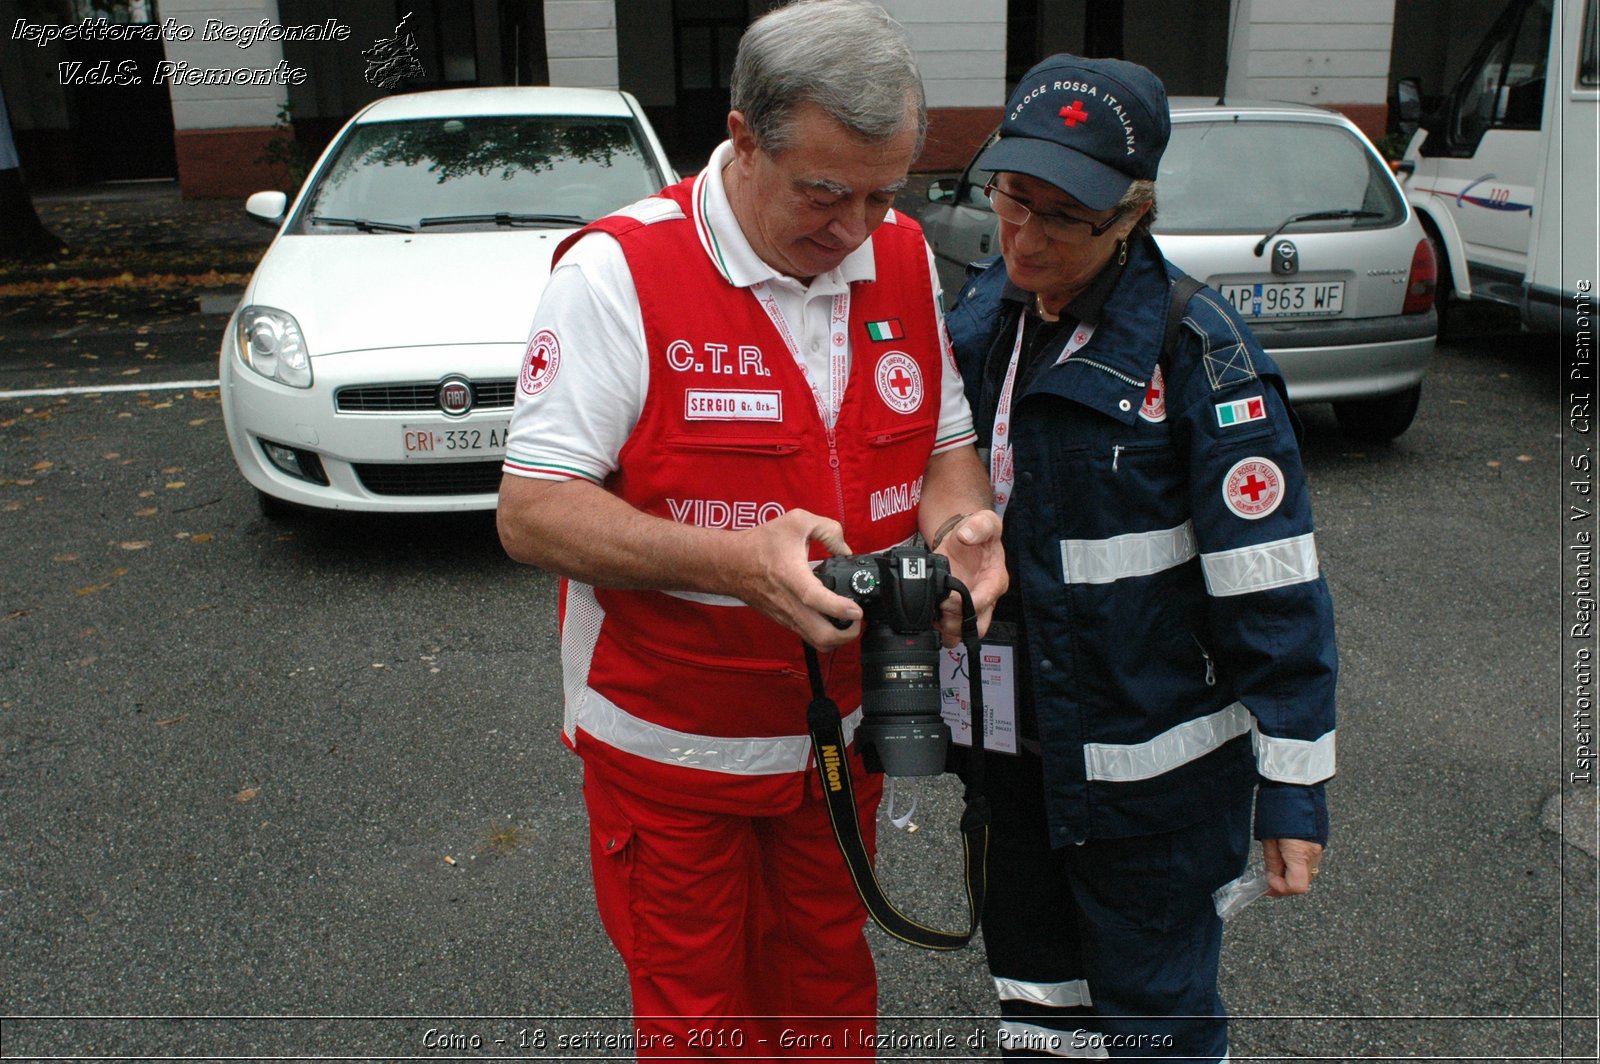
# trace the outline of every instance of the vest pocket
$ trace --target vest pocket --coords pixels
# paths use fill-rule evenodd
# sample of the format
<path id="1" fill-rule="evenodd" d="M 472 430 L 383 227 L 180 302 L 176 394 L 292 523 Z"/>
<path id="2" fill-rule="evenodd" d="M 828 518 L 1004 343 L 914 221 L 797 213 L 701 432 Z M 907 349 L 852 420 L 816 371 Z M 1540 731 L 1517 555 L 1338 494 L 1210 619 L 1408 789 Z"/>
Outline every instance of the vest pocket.
<path id="1" fill-rule="evenodd" d="M 916 436 L 930 432 L 934 426 L 934 422 L 925 420 L 914 425 L 902 426 L 872 434 L 868 438 L 868 443 L 873 446 L 888 446 Z"/>
<path id="2" fill-rule="evenodd" d="M 792 437 L 725 436 L 721 435 L 670 432 L 662 435 L 661 450 L 691 453 L 732 454 L 778 457 L 794 454 L 802 450 L 799 441 Z"/>

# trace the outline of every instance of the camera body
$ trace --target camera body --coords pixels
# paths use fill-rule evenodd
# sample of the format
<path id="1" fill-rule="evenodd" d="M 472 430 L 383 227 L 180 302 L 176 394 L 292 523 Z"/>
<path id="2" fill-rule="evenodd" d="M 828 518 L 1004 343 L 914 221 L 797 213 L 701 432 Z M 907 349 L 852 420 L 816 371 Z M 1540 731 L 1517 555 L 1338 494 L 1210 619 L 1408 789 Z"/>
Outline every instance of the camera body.
<path id="1" fill-rule="evenodd" d="M 947 558 L 918 547 L 901 546 L 882 554 L 831 557 L 815 570 L 820 581 L 833 592 L 858 601 L 865 613 L 861 646 L 863 720 L 854 737 L 869 769 L 897 777 L 937 775 L 944 771 L 951 730 L 942 718 L 939 678 L 940 639 L 935 626 L 941 603 L 954 588 Z"/>

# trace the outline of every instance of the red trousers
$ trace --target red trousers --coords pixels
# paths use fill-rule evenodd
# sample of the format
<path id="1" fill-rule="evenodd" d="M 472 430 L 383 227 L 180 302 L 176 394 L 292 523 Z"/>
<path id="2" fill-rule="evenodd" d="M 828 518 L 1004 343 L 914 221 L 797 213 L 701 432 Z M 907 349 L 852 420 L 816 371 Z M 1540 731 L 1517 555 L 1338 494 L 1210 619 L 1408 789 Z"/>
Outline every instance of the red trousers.
<path id="1" fill-rule="evenodd" d="M 864 933 L 866 916 L 835 840 L 817 778 L 810 776 L 797 809 L 770 816 L 727 815 L 688 810 L 641 796 L 607 780 L 605 768 L 586 763 L 584 791 L 590 819 L 591 852 L 597 904 L 605 928 L 628 968 L 640 1057 L 760 1057 L 816 1059 L 850 1056 L 871 1060 L 876 1011 L 876 972 Z M 857 775 L 854 781 L 863 834 L 871 851 L 882 778 Z"/>

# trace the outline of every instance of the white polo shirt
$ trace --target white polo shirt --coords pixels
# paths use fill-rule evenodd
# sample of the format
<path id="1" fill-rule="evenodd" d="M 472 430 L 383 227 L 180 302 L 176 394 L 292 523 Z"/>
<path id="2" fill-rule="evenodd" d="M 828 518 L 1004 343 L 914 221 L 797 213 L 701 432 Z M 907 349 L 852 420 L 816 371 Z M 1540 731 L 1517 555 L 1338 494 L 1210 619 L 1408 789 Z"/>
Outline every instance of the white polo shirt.
<path id="1" fill-rule="evenodd" d="M 559 368 L 540 391 L 531 397 L 519 388 L 507 441 L 506 473 L 541 479 L 585 479 L 600 483 L 616 469 L 619 454 L 636 425 L 648 390 L 649 362 L 642 316 L 629 267 L 619 244 L 606 233 L 590 233 L 573 245 L 553 270 L 533 320 L 530 338 L 546 330 L 559 339 Z M 748 288 L 765 282 L 806 361 L 810 376 L 834 408 L 829 370 L 832 300 L 853 282 L 876 280 L 871 237 L 835 268 L 814 278 L 809 285 L 776 272 L 756 255 L 736 220 L 721 175 L 732 154 L 731 142 L 723 142 L 696 180 L 692 200 L 701 247 L 732 285 Z M 972 418 L 943 325 L 938 278 L 929 252 L 929 269 L 943 357 L 942 400 L 935 454 L 974 442 Z M 642 220 L 679 210 L 674 202 L 654 197 L 619 211 Z"/>

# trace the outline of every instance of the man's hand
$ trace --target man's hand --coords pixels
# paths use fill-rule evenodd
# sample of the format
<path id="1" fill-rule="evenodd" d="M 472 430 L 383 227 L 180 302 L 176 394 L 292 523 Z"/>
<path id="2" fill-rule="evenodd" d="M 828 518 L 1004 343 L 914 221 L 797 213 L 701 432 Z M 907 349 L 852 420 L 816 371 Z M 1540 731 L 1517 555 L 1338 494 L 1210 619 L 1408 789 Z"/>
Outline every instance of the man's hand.
<path id="1" fill-rule="evenodd" d="M 1324 848 L 1317 843 L 1296 839 L 1271 839 L 1263 841 L 1264 861 L 1269 883 L 1268 896 L 1275 897 L 1302 895 L 1309 891 L 1312 879 L 1319 873 Z"/>
<path id="2" fill-rule="evenodd" d="M 840 523 L 796 508 L 773 520 L 735 535 L 733 557 L 736 574 L 736 597 L 797 634 L 820 651 L 832 650 L 859 638 L 862 609 L 854 600 L 832 593 L 818 579 L 809 560 L 809 544 L 816 540 L 834 555 L 850 554 Z M 845 630 L 832 625 L 830 618 L 851 622 Z"/>
<path id="3" fill-rule="evenodd" d="M 545 481 L 507 475 L 503 478 L 498 518 L 502 542 L 511 558 L 599 587 L 688 591 L 741 600 L 822 650 L 834 649 L 859 636 L 862 610 L 853 600 L 831 593 L 814 575 L 809 561 L 810 541 L 818 541 L 833 554 L 849 553 L 840 523 L 795 509 L 766 524 L 741 532 L 699 528 L 643 513 L 598 485 L 585 481 Z M 831 625 L 829 616 L 852 622 L 843 631 Z"/>
<path id="4" fill-rule="evenodd" d="M 964 584 L 970 593 L 977 616 L 979 635 L 987 631 L 995 605 L 1006 591 L 1009 583 L 1001 542 L 1002 520 L 992 510 L 980 510 L 967 516 L 945 534 L 935 552 L 949 557 L 952 574 Z M 941 606 L 940 628 L 944 644 L 953 647 L 962 642 L 962 604 L 959 595 L 951 595 Z"/>

